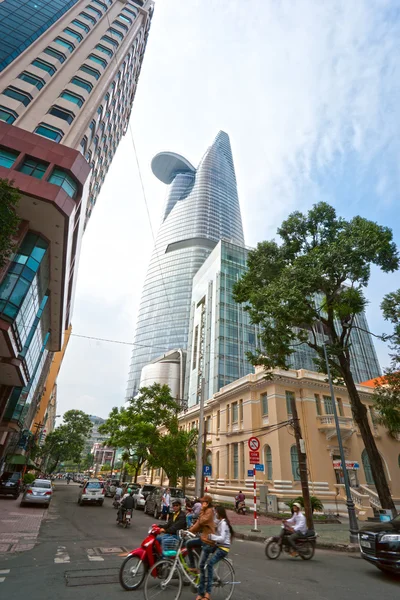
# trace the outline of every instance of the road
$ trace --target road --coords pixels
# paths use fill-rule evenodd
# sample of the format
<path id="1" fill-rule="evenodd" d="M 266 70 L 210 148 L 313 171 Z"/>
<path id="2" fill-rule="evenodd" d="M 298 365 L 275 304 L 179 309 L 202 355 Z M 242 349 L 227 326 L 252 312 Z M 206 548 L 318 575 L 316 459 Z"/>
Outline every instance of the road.
<path id="1" fill-rule="evenodd" d="M 29 551 L 0 555 L 0 598 L 16 600 L 41 600 L 55 597 L 59 600 L 76 600 L 78 593 L 87 600 L 105 600 L 128 597 L 115 580 L 122 558 L 117 555 L 137 546 L 146 534 L 153 519 L 138 511 L 134 511 L 132 529 L 125 530 L 115 525 L 116 511 L 112 508 L 111 499 L 106 499 L 103 507 L 77 505 L 78 485 L 58 483 L 50 509 L 42 522 L 35 547 Z M 348 600 L 355 598 L 389 600 L 400 596 L 400 580 L 381 573 L 358 556 L 317 550 L 314 560 L 306 562 L 283 555 L 277 561 L 268 561 L 264 555 L 264 546 L 258 542 L 236 541 L 231 551 L 238 583 L 233 598 L 240 600 L 280 600 L 292 598 L 303 600 Z M 183 588 L 182 600 L 195 598 L 188 588 Z M 140 591 L 130 592 L 140 599 L 144 594 Z M 0 500 L 0 516 L 3 504 L 6 500 Z"/>

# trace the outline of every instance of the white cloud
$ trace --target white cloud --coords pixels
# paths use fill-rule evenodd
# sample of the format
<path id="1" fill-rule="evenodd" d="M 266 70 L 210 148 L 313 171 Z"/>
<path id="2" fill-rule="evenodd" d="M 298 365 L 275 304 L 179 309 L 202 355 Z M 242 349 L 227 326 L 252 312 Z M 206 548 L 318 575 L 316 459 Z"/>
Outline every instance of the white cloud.
<path id="1" fill-rule="evenodd" d="M 149 164 L 153 155 L 166 148 L 177 151 L 196 164 L 218 130 L 225 129 L 231 136 L 247 244 L 273 236 L 280 221 L 294 208 L 305 209 L 320 198 L 331 202 L 347 217 L 358 213 L 393 227 L 399 235 L 396 203 L 400 180 L 399 104 L 400 80 L 400 25 L 394 2 L 375 0 L 316 2 L 312 0 L 227 0 L 215 3 L 192 0 L 157 0 L 156 8 L 133 111 L 132 125 L 154 230 L 158 224 L 165 188 L 151 173 Z M 153 245 L 129 132 L 120 146 L 85 235 L 73 323 L 75 332 L 132 341 L 142 284 Z M 104 416 L 123 394 L 127 377 L 130 347 L 110 345 L 99 348 L 90 342 L 73 338 L 59 380 L 60 411 L 68 409 L 73 398 L 95 397 L 99 413 Z M 385 329 L 377 309 L 382 294 L 398 286 L 395 276 L 380 277 L 378 291 L 373 287 L 378 279 L 373 273 L 369 319 L 380 330 Z M 380 357 L 385 361 L 386 349 L 380 348 Z"/>

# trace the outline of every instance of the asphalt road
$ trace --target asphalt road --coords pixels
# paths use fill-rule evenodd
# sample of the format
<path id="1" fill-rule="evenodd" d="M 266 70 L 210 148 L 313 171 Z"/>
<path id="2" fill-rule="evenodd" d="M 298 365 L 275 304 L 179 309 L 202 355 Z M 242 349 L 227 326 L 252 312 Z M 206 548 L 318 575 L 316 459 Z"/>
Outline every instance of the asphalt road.
<path id="1" fill-rule="evenodd" d="M 112 508 L 111 499 L 106 499 L 103 507 L 77 505 L 78 485 L 57 484 L 52 504 L 41 526 L 38 543 L 34 549 L 23 553 L 0 557 L 0 598 L 16 600 L 46 600 L 50 598 L 65 600 L 80 598 L 102 600 L 127 597 L 128 593 L 142 599 L 142 591 L 124 592 L 115 579 L 122 559 L 118 554 L 139 545 L 153 520 L 141 511 L 134 511 L 131 529 L 124 530 L 116 525 L 116 511 Z M 231 551 L 236 573 L 237 586 L 233 598 L 240 600 L 279 600 L 294 598 L 301 600 L 348 600 L 356 598 L 376 600 L 391 600 L 400 597 L 400 580 L 383 574 L 362 560 L 359 556 L 318 550 L 313 560 L 307 562 L 284 556 L 275 561 L 270 561 L 264 557 L 264 546 L 256 542 L 236 541 Z M 183 588 L 182 600 L 195 598 L 188 588 Z"/>

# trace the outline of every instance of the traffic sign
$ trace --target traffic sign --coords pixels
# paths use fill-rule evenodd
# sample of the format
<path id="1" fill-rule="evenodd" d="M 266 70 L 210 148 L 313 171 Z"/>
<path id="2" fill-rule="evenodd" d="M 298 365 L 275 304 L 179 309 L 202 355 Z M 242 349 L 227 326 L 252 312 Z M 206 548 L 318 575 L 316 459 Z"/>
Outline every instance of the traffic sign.
<path id="1" fill-rule="evenodd" d="M 206 477 L 210 477 L 212 474 L 212 466 L 208 464 L 204 465 L 203 466 L 203 476 Z"/>
<path id="2" fill-rule="evenodd" d="M 253 469 L 249 469 L 248 472 L 248 477 L 252 477 L 253 475 Z"/>
<path id="3" fill-rule="evenodd" d="M 260 453 L 258 452 L 250 451 L 249 456 L 249 460 L 250 464 L 258 464 L 260 461 Z"/>
<path id="4" fill-rule="evenodd" d="M 248 441 L 248 445 L 250 449 L 250 451 L 258 451 L 260 447 L 260 442 L 258 438 L 256 437 L 250 437 Z"/>
<path id="5" fill-rule="evenodd" d="M 264 469 L 264 464 L 255 464 L 255 470 L 258 471 L 262 471 L 263 473 Z"/>

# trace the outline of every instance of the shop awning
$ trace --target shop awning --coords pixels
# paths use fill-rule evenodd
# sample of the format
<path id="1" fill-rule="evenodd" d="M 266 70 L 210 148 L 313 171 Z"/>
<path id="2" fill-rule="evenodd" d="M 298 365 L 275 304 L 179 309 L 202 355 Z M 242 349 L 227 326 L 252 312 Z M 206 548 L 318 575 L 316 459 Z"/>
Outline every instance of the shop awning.
<path id="1" fill-rule="evenodd" d="M 25 464 L 29 467 L 34 469 L 39 470 L 39 469 L 35 463 L 31 460 L 25 456 L 21 454 L 15 454 L 13 455 L 8 455 L 6 458 L 6 464 L 13 465 L 25 465 Z"/>

